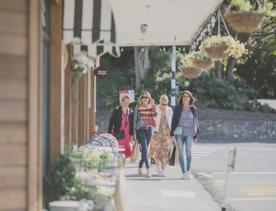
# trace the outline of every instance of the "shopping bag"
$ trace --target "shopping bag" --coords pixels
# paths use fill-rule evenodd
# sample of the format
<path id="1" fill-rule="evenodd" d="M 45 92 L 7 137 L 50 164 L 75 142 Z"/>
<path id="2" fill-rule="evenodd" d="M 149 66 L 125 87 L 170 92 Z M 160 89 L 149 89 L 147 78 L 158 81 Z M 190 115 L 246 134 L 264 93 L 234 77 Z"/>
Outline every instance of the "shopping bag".
<path id="1" fill-rule="evenodd" d="M 169 165 L 174 166 L 175 164 L 175 160 L 176 156 L 175 158 L 176 154 L 176 147 L 174 144 L 173 147 L 170 159 L 169 160 Z"/>
<path id="2" fill-rule="evenodd" d="M 139 154 L 139 150 L 138 141 L 135 141 L 132 147 L 132 153 L 130 158 L 130 162 L 135 162 L 138 158 Z"/>

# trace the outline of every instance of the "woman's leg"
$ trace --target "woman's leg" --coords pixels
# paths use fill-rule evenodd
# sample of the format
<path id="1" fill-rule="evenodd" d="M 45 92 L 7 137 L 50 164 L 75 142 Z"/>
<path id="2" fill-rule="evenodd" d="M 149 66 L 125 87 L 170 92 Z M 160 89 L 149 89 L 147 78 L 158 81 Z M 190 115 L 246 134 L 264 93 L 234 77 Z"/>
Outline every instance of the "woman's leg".
<path id="1" fill-rule="evenodd" d="M 146 157 L 145 155 L 145 160 L 146 168 L 149 169 L 149 164 L 147 155 L 148 151 L 148 147 L 151 139 L 152 134 L 152 130 L 153 129 L 149 128 L 145 130 L 145 137 L 146 141 L 144 142 L 146 142 L 145 151 Z"/>
<path id="2" fill-rule="evenodd" d="M 187 171 L 190 171 L 191 167 L 192 155 L 192 137 L 188 136 L 187 138 L 186 136 L 185 143 L 186 158 L 187 160 Z"/>
<path id="3" fill-rule="evenodd" d="M 184 153 L 184 141 L 182 136 L 176 136 L 176 140 L 178 145 L 179 154 L 179 158 L 180 166 L 183 174 L 184 173 L 186 172 L 185 166 Z"/>
<path id="4" fill-rule="evenodd" d="M 137 132 L 137 136 L 139 143 L 141 146 L 141 159 L 139 163 L 139 168 L 142 168 L 144 161 L 146 164 L 147 169 L 149 165 L 149 163 L 148 165 L 147 152 L 147 142 L 145 134 L 145 130 L 138 130 Z"/>

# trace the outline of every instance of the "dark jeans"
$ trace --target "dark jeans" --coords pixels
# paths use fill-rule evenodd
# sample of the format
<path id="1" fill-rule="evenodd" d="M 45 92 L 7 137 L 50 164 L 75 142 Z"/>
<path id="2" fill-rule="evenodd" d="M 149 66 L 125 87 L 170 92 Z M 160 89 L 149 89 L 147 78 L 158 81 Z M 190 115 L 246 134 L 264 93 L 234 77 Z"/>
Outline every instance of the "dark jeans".
<path id="1" fill-rule="evenodd" d="M 143 164 L 145 163 L 147 169 L 149 168 L 149 164 L 147 156 L 147 152 L 148 146 L 150 142 L 152 134 L 152 130 L 151 128 L 143 129 L 141 128 L 136 131 L 136 135 L 138 140 L 138 142 L 141 146 L 141 159 L 139 163 L 139 168 L 142 168 Z"/>

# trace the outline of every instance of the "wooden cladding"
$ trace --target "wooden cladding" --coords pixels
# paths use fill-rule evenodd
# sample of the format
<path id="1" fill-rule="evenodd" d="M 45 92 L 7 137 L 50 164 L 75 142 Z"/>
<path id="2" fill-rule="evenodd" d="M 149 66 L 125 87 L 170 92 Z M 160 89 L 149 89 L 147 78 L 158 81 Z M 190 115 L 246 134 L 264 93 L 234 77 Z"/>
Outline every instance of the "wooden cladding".
<path id="1" fill-rule="evenodd" d="M 28 89 L 29 85 L 29 75 L 28 71 L 29 67 L 28 40 L 28 21 L 29 16 L 28 9 L 29 2 L 26 0 L 1 0 L 0 3 L 0 88 L 0 175 L 0 210 L 28 210 L 28 205 L 27 201 L 28 195 L 28 184 L 27 180 L 28 170 L 28 123 L 29 119 L 28 115 L 29 99 Z M 39 52 L 33 52 L 37 54 Z"/>

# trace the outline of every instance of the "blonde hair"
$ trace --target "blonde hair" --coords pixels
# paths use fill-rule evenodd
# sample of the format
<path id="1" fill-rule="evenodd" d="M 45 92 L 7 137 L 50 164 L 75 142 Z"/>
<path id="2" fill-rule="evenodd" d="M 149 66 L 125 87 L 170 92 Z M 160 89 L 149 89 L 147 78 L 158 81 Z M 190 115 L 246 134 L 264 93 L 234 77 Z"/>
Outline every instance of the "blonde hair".
<path id="1" fill-rule="evenodd" d="M 159 99 L 159 103 L 161 103 L 161 100 L 163 102 L 164 100 L 167 104 L 169 101 L 169 100 L 167 96 L 168 95 L 161 95 Z"/>
<path id="2" fill-rule="evenodd" d="M 143 103 L 143 102 L 142 98 L 145 93 L 147 95 L 149 99 L 148 100 L 148 104 L 150 104 L 154 101 L 153 100 L 150 93 L 147 91 L 142 91 L 139 98 L 139 105 L 140 107 Z"/>
<path id="3" fill-rule="evenodd" d="M 130 100 L 130 97 L 127 95 L 123 95 L 120 100 L 120 104 L 122 104 L 126 99 Z"/>

